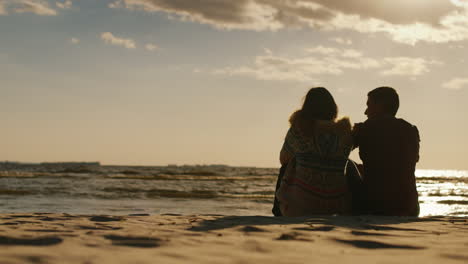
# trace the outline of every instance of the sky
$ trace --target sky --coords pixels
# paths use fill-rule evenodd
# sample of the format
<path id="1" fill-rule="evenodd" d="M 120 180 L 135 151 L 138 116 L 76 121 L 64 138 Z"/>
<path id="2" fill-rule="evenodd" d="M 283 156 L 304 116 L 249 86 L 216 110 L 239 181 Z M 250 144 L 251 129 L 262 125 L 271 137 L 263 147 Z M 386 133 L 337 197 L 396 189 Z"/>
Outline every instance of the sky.
<path id="1" fill-rule="evenodd" d="M 468 0 L 236 0 L 0 0 L 0 160 L 29 162 L 56 161 L 99 161 L 104 164 L 129 165 L 202 164 L 225 164 L 239 166 L 278 167 L 280 150 L 289 127 L 288 120 L 290 114 L 300 107 L 305 93 L 312 87 L 323 86 L 331 91 L 339 107 L 339 116 L 348 116 L 352 122 L 364 122 L 367 93 L 378 86 L 392 86 L 399 92 L 401 104 L 398 116 L 417 126 L 421 136 L 421 159 L 417 166 L 421 169 L 451 169 L 468 170 L 468 124 L 466 116 L 468 112 Z M 351 156 L 359 162 L 356 150 Z"/>

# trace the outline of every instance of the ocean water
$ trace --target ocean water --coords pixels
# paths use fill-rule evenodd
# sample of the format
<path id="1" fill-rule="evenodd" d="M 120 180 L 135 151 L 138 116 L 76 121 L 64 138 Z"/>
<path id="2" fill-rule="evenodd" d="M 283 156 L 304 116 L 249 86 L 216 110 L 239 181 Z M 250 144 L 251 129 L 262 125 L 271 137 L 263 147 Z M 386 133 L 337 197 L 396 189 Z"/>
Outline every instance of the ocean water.
<path id="1" fill-rule="evenodd" d="M 115 215 L 136 214 L 185 214 L 258 215 L 271 215 L 271 210 L 278 170 L 277 168 L 232 167 L 219 165 L 215 166 L 173 166 L 155 167 L 115 166 L 83 166 L 79 167 L 33 165 L 29 166 L 10 166 L 6 168 L 0 168 L 0 213 L 50 212 L 80 214 L 111 214 Z M 417 170 L 416 175 L 422 216 L 439 215 L 468 216 L 468 172 L 452 170 Z"/>

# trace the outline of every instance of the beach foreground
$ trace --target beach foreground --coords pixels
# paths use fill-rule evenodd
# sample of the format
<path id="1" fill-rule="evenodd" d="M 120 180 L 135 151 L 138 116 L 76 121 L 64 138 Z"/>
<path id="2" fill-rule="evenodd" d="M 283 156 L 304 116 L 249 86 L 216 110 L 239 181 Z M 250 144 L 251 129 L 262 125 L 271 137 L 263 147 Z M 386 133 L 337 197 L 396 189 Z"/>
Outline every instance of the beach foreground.
<path id="1" fill-rule="evenodd" d="M 417 218 L 361 216 L 325 216 L 293 218 L 280 218 L 260 216 L 183 215 L 138 215 L 116 216 L 54 214 L 35 213 L 31 214 L 0 214 L 0 264 L 23 263 L 77 263 L 86 264 L 97 263 L 101 264 L 110 263 L 426 263 L 468 263 L 468 218 L 454 217 L 435 217 Z"/>

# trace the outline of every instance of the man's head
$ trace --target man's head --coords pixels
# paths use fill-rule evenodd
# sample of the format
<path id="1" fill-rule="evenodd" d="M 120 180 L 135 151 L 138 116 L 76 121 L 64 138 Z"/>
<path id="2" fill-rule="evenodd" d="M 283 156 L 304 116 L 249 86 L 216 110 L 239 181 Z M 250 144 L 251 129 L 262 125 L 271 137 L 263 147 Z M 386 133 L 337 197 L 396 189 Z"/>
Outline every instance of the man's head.
<path id="1" fill-rule="evenodd" d="M 399 97 L 395 89 L 388 87 L 380 87 L 373 90 L 368 93 L 367 108 L 365 114 L 370 118 L 381 116 L 395 116 L 398 110 L 399 106 Z"/>

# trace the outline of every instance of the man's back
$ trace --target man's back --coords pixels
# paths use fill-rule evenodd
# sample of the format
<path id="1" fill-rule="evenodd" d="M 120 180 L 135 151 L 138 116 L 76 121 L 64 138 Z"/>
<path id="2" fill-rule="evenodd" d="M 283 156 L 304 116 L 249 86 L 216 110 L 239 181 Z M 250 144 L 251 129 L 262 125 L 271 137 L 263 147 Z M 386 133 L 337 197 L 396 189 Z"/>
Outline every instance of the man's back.
<path id="1" fill-rule="evenodd" d="M 363 180 L 368 202 L 368 208 L 371 214 L 394 215 L 417 215 L 419 212 L 418 197 L 416 189 L 415 177 L 414 173 L 416 164 L 419 159 L 419 136 L 417 128 L 404 120 L 391 117 L 382 117 L 369 119 L 363 123 L 355 125 L 354 135 L 355 143 L 359 150 L 360 157 L 363 162 L 364 170 Z"/>

